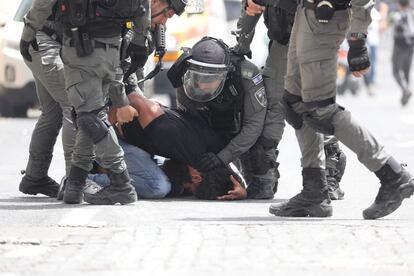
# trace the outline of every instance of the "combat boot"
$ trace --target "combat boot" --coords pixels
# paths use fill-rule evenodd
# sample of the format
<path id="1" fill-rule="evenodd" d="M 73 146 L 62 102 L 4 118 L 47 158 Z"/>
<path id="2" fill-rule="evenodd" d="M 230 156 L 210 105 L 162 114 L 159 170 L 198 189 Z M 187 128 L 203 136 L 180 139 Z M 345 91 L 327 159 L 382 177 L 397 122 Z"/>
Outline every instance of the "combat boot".
<path id="1" fill-rule="evenodd" d="M 92 180 L 87 178 L 85 181 L 85 185 L 83 189 L 83 193 L 95 193 L 102 189 L 102 186 L 101 186 Z M 65 177 L 63 177 L 61 181 L 59 186 L 59 190 L 57 196 L 57 200 L 63 200 L 64 193 L 65 191 L 67 178 Z"/>
<path id="2" fill-rule="evenodd" d="M 78 167 L 72 165 L 71 169 L 70 170 L 69 176 L 65 182 L 63 182 L 64 186 L 63 200 L 65 203 L 72 204 L 78 204 L 82 202 L 83 195 L 83 191 L 88 173 L 89 172 Z"/>
<path id="3" fill-rule="evenodd" d="M 20 191 L 25 194 L 35 195 L 39 193 L 45 195 L 49 197 L 56 197 L 58 192 L 59 184 L 52 179 L 48 176 L 38 179 L 32 177 L 26 174 L 27 175 L 24 175 L 20 183 L 19 187 L 19 191 Z"/>
<path id="4" fill-rule="evenodd" d="M 252 176 L 250 181 L 246 190 L 248 199 L 271 199 L 274 197 L 274 193 L 273 189 L 275 184 L 273 180 L 266 180 L 256 176 Z"/>
<path id="5" fill-rule="evenodd" d="M 414 192 L 414 180 L 408 171 L 392 157 L 374 174 L 379 178 L 381 185 L 379 191 L 373 204 L 362 212 L 364 219 L 375 219 L 383 217 L 393 212 L 398 209 L 404 199 L 410 197 Z"/>
<path id="6" fill-rule="evenodd" d="M 90 204 L 103 205 L 112 205 L 117 203 L 124 204 L 134 203 L 137 199 L 137 195 L 135 189 L 131 184 L 131 180 L 127 170 L 122 171 L 124 172 L 118 174 L 114 173 L 109 174 L 110 181 L 110 185 L 103 188 L 95 193 L 84 193 L 84 200 Z"/>
<path id="7" fill-rule="evenodd" d="M 343 151 L 339 147 L 339 143 L 332 143 L 331 144 L 327 144 L 324 148 L 326 159 L 326 174 L 328 186 L 328 192 L 331 200 L 342 200 L 344 197 L 344 193 L 339 184 L 341 180 L 345 170 L 346 164 L 346 156 Z"/>
<path id="8" fill-rule="evenodd" d="M 304 168 L 302 172 L 303 180 L 303 188 L 301 192 L 292 198 L 285 202 L 270 205 L 269 211 L 272 215 L 287 217 L 327 217 L 332 216 L 333 209 L 332 211 L 331 201 L 329 197 L 328 192 L 325 170 L 317 168 Z"/>

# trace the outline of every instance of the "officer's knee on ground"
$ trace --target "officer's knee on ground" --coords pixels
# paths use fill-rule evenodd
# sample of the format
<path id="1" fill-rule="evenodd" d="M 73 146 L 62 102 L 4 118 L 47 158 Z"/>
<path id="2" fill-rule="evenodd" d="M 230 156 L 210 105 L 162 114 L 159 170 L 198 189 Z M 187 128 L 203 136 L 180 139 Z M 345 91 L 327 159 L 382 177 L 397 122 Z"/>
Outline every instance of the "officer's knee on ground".
<path id="1" fill-rule="evenodd" d="M 92 139 L 95 144 L 105 138 L 109 131 L 110 124 L 107 120 L 103 120 L 99 118 L 97 114 L 91 113 L 81 113 L 77 115 L 77 119 L 76 120 L 78 128 L 82 130 L 87 135 Z"/>

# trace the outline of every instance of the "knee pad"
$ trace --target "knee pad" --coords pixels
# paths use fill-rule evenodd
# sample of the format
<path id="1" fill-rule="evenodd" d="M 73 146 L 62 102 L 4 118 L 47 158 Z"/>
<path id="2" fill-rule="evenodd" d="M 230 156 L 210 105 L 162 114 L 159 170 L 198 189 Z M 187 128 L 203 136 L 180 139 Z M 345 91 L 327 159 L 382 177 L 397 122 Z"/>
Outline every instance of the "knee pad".
<path id="1" fill-rule="evenodd" d="M 321 133 L 330 135 L 334 135 L 335 131 L 335 129 L 333 123 L 333 117 L 339 112 L 343 112 L 345 109 L 341 106 L 334 104 L 335 106 L 331 111 L 323 116 L 315 118 L 312 114 L 312 113 L 316 113 L 315 112 L 303 114 L 303 120 L 312 128 L 316 131 Z"/>
<path id="2" fill-rule="evenodd" d="M 285 90 L 284 94 L 280 102 L 281 107 L 285 115 L 285 119 L 292 127 L 296 129 L 300 129 L 301 128 L 303 124 L 303 120 L 300 114 L 296 113 L 292 108 L 291 105 L 298 102 L 302 101 L 301 97 L 297 96 L 294 95 Z"/>
<path id="3" fill-rule="evenodd" d="M 97 115 L 98 114 L 90 113 L 81 113 L 77 115 L 77 120 L 76 120 L 78 128 L 83 131 L 93 140 L 94 144 L 98 143 L 100 141 L 108 134 L 110 125 L 109 121 L 100 119 Z"/>

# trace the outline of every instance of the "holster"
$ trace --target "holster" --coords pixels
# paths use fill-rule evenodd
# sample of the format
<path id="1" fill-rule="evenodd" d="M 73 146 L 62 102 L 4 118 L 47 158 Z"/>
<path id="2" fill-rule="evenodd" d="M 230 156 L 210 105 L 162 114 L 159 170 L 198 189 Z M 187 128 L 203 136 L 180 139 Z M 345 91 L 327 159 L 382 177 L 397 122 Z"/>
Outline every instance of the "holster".
<path id="1" fill-rule="evenodd" d="M 74 27 L 76 28 L 71 28 L 71 36 L 72 40 L 71 41 L 71 46 L 75 47 L 78 56 L 81 57 L 85 57 L 90 55 L 93 53 L 94 49 L 91 38 L 87 32 L 83 32 L 78 28 L 80 27 Z"/>

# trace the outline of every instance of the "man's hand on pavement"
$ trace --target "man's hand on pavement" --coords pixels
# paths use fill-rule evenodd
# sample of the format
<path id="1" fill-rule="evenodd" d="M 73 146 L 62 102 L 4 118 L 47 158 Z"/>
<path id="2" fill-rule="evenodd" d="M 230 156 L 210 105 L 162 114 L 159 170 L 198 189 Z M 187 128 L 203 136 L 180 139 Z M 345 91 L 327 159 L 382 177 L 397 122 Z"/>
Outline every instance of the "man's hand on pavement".
<path id="1" fill-rule="evenodd" d="M 225 195 L 217 197 L 218 200 L 238 200 L 245 199 L 247 195 L 247 193 L 245 189 L 236 179 L 232 174 L 230 177 L 230 179 L 233 184 L 233 189 L 229 191 L 227 195 Z"/>

